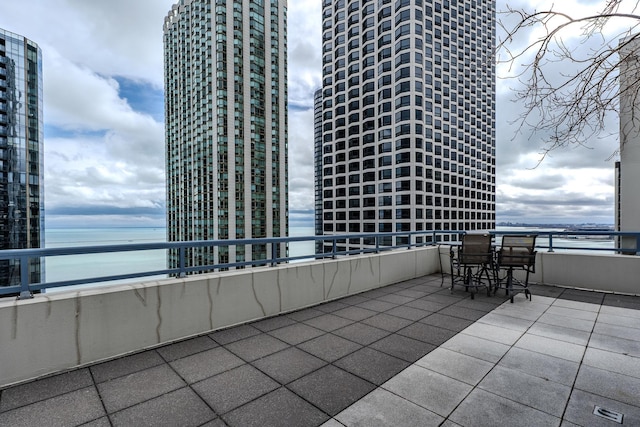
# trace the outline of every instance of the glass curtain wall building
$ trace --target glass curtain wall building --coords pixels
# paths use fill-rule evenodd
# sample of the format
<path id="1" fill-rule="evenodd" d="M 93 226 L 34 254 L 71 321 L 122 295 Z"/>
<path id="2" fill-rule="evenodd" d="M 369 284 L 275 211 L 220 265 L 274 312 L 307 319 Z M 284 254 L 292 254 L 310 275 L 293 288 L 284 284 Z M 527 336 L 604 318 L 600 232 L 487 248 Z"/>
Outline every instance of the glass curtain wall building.
<path id="1" fill-rule="evenodd" d="M 495 228 L 495 67 L 492 54 L 495 44 L 495 1 L 473 0 L 323 0 L 322 171 L 322 226 L 324 234 L 421 231 L 426 230 L 482 230 Z M 408 237 L 400 236 L 384 240 L 383 245 L 406 244 Z"/>
<path id="2" fill-rule="evenodd" d="M 39 248 L 44 247 L 44 210 L 43 159 L 43 95 L 42 52 L 36 44 L 22 36 L 0 29 L 0 250 L 9 249 Z M 17 261 L 0 261 L 0 286 L 16 285 L 20 283 L 20 267 Z M 43 278 L 43 267 L 41 260 L 31 260 L 29 267 L 29 283 L 39 283 Z"/>
<path id="3" fill-rule="evenodd" d="M 286 0 L 182 0 L 173 6 L 164 23 L 166 154 L 167 190 L 167 225 L 168 241 L 243 239 L 288 236 L 287 143 L 287 73 Z M 271 245 L 247 245 L 191 250 L 187 255 L 186 266 L 261 260 L 271 256 Z M 176 253 L 169 256 L 170 267 L 178 266 Z M 283 245 L 275 250 L 283 254 L 286 249 Z"/>

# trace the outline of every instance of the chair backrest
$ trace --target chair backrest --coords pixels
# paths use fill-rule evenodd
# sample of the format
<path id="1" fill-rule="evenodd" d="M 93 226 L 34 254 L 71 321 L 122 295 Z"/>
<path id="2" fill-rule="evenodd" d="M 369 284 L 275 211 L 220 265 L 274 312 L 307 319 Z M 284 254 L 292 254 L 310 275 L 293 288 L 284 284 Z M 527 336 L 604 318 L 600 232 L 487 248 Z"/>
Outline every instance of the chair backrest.
<path id="1" fill-rule="evenodd" d="M 490 262 L 493 255 L 491 249 L 491 240 L 492 238 L 490 234 L 470 234 L 472 233 L 462 235 L 462 244 L 459 255 L 461 264 L 481 264 Z"/>
<path id="2" fill-rule="evenodd" d="M 504 235 L 502 238 L 502 242 L 498 258 L 498 263 L 500 266 L 513 267 L 529 267 L 535 264 L 536 251 L 535 250 L 535 242 L 538 235 Z"/>

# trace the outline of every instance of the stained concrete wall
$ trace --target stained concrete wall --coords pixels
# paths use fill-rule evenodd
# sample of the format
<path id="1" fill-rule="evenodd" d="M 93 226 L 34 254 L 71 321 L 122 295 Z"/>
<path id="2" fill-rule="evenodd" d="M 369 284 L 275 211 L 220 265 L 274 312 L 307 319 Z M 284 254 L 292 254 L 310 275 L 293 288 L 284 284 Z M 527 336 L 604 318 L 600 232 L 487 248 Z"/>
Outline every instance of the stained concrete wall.
<path id="1" fill-rule="evenodd" d="M 265 267 L 135 284 L 96 287 L 86 290 L 42 293 L 29 300 L 0 299 L 0 387 L 156 346 L 233 325 L 283 313 L 386 285 L 438 272 L 440 268 L 436 248 L 428 247 L 304 263 L 297 263 L 273 267 Z"/>

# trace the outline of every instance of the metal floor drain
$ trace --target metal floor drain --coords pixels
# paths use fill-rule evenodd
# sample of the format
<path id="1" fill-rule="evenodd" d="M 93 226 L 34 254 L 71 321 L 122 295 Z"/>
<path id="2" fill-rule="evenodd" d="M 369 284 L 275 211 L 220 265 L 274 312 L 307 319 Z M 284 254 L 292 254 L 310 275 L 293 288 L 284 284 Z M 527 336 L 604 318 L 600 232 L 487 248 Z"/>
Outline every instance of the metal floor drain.
<path id="1" fill-rule="evenodd" d="M 595 406 L 594 409 L 593 414 L 594 414 L 603 418 L 622 424 L 623 418 L 623 414 L 610 410 L 597 406 Z"/>

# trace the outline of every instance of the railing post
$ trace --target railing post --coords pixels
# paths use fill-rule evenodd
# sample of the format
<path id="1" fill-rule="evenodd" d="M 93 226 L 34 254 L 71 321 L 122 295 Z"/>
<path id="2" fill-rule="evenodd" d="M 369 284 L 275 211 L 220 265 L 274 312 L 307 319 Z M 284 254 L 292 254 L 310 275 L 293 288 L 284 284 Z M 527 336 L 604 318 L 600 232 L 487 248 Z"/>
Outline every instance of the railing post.
<path id="1" fill-rule="evenodd" d="M 379 237 L 377 234 L 375 238 L 375 244 L 376 242 L 375 246 L 376 248 L 375 252 L 376 254 L 379 253 L 380 250 L 378 249 L 380 248 Z"/>
<path id="2" fill-rule="evenodd" d="M 181 278 L 186 276 L 185 265 L 185 247 L 180 247 L 179 250 L 179 277 L 181 277 Z"/>
<path id="3" fill-rule="evenodd" d="M 334 238 L 332 241 L 332 259 L 336 259 L 337 253 L 337 241 L 334 236 Z"/>
<path id="4" fill-rule="evenodd" d="M 29 288 L 29 271 L 28 267 L 29 263 L 29 258 L 26 256 L 22 256 L 19 258 L 20 266 L 20 270 L 21 288 L 19 296 L 17 298 L 18 300 L 29 299 L 33 298 L 33 295 Z"/>
<path id="5" fill-rule="evenodd" d="M 554 252 L 553 247 L 553 237 L 552 233 L 549 233 L 549 245 L 548 252 Z"/>
<path id="6" fill-rule="evenodd" d="M 276 242 L 272 242 L 272 248 L 271 265 L 272 267 L 276 266 Z"/>

